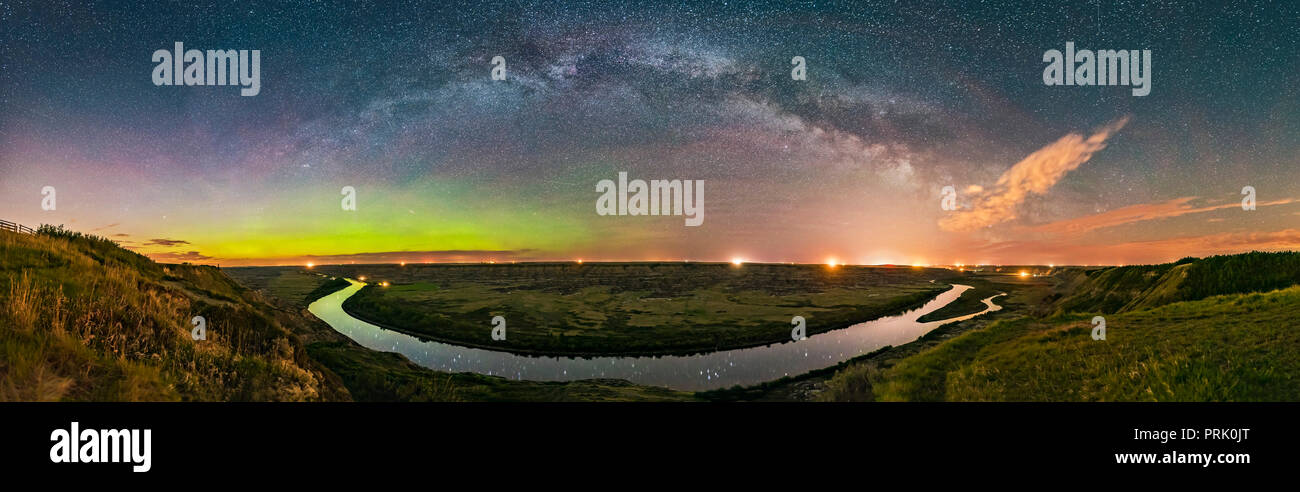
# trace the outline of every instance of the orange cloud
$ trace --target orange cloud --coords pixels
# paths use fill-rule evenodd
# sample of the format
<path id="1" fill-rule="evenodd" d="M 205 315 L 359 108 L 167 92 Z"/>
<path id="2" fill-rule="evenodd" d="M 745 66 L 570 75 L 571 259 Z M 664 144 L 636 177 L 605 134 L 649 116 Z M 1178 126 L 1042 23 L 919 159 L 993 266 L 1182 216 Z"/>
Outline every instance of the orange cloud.
<path id="1" fill-rule="evenodd" d="M 953 213 L 940 220 L 939 224 L 942 229 L 950 231 L 969 231 L 1015 219 L 1017 206 L 1032 194 L 1043 195 L 1067 174 L 1089 160 L 1093 154 L 1105 148 L 1107 139 L 1127 123 L 1129 117 L 1124 117 L 1105 126 L 1086 138 L 1079 134 L 1069 134 L 1031 154 L 1002 174 L 993 188 L 977 192 L 972 208 Z"/>
<path id="2" fill-rule="evenodd" d="M 1163 202 L 1133 205 L 1097 214 L 1089 215 L 1050 223 L 1030 228 L 1031 231 L 1068 235 L 1075 235 L 1094 230 L 1132 223 L 1240 207 L 1239 203 L 1233 202 L 1196 208 L 1189 204 L 1197 197 L 1182 197 Z M 1297 202 L 1290 198 L 1258 203 L 1257 207 L 1287 204 Z"/>

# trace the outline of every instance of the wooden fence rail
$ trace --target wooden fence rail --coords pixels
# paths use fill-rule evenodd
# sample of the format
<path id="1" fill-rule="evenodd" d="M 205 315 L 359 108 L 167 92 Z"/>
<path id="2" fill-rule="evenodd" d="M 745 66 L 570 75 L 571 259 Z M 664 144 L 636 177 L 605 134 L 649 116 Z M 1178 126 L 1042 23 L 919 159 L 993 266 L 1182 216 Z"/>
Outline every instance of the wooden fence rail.
<path id="1" fill-rule="evenodd" d="M 35 231 L 29 227 L 9 221 L 0 220 L 0 230 L 5 230 L 17 233 L 35 234 Z"/>

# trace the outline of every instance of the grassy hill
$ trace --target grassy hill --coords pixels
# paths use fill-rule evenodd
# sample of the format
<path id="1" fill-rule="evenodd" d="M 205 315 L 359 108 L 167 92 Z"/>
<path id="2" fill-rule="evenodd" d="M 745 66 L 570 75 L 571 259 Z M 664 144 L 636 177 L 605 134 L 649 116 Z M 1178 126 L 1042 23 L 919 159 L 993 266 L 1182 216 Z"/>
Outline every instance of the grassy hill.
<path id="1" fill-rule="evenodd" d="M 926 401 L 949 400 L 1079 401 L 1300 401 L 1300 275 L 1300 255 L 1293 253 L 1251 253 L 1239 255 L 1183 260 L 1175 264 L 1112 268 L 1095 271 L 1073 284 L 1075 292 L 1060 299 L 1055 316 L 1026 316 L 992 322 L 888 366 L 864 364 L 847 368 L 831 379 L 824 400 L 889 400 Z M 1107 340 L 1093 340 L 1091 319 L 1098 314 L 1106 316 Z"/>
<path id="2" fill-rule="evenodd" d="M 347 392 L 336 377 L 309 358 L 299 336 L 309 330 L 305 319 L 274 309 L 256 293 L 237 285 L 214 267 L 158 264 L 102 238 L 71 232 L 60 228 L 42 227 L 37 235 L 0 232 L 0 382 L 0 400 L 100 400 L 123 401 L 150 400 L 318 400 L 347 399 Z M 193 341 L 191 320 L 198 315 L 206 320 L 207 340 Z"/>
<path id="3" fill-rule="evenodd" d="M 1084 272 L 1081 281 L 1070 287 L 1070 294 L 1057 304 L 1058 312 L 1088 312 L 1115 313 L 1150 308 L 1174 302 L 1202 299 L 1216 295 L 1266 291 L 1288 287 L 1300 283 L 1300 252 L 1269 253 L 1253 252 L 1244 254 L 1208 257 L 1203 259 L 1187 258 L 1171 264 L 1114 267 Z"/>
<path id="4" fill-rule="evenodd" d="M 692 400 L 689 393 L 607 379 L 556 383 L 518 381 L 466 373 L 451 374 L 425 369 L 396 354 L 371 351 L 349 340 L 306 312 L 307 303 L 332 291 L 329 279 L 286 268 L 267 273 L 248 269 L 268 276 L 266 284 L 287 293 L 284 301 L 237 283 L 225 271 L 205 266 L 159 264 L 105 239 L 44 226 L 34 235 L 0 231 L 0 401 L 191 401 L 195 400 L 300 401 L 345 400 L 384 401 L 551 401 Z M 193 341 L 190 322 L 195 315 L 206 318 L 207 340 Z"/>

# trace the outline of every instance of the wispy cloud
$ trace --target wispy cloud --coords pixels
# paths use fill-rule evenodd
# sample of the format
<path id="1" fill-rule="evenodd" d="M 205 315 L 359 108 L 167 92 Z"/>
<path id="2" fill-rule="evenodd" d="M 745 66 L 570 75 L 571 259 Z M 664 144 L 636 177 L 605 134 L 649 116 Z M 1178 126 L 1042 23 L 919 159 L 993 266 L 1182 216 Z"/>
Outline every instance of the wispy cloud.
<path id="1" fill-rule="evenodd" d="M 1174 217 L 1240 207 L 1240 203 L 1234 202 L 1198 207 L 1190 205 L 1198 197 L 1182 197 L 1163 202 L 1133 205 L 1101 213 L 1049 223 L 1031 228 L 1032 231 L 1066 235 L 1075 235 L 1095 230 L 1133 223 Z M 1295 199 L 1288 198 L 1273 201 L 1257 203 L 1259 207 L 1297 203 Z"/>
<path id="2" fill-rule="evenodd" d="M 190 251 L 186 252 L 167 252 L 146 254 L 153 260 L 159 262 L 195 262 L 212 260 L 212 257 L 202 254 L 197 251 Z"/>
<path id="3" fill-rule="evenodd" d="M 187 244 L 190 244 L 189 241 L 160 238 L 153 238 L 144 243 L 144 246 L 160 246 L 169 247 Z"/>
<path id="4" fill-rule="evenodd" d="M 1089 160 L 1093 154 L 1105 148 L 1107 140 L 1128 122 L 1127 116 L 1104 126 L 1086 138 L 1080 134 L 1069 134 L 1029 155 L 1002 174 L 994 187 L 977 191 L 971 208 L 958 211 L 944 217 L 939 223 L 942 229 L 950 231 L 969 231 L 1016 219 L 1018 206 L 1030 196 L 1044 194 L 1067 174 Z"/>

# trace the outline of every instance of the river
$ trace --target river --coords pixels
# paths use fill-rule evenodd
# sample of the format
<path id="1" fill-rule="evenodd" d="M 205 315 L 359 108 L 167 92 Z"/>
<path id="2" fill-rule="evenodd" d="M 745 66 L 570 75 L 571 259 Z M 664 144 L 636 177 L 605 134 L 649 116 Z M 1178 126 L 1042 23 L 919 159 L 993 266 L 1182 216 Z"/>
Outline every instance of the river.
<path id="1" fill-rule="evenodd" d="M 991 301 L 996 295 L 982 300 L 987 309 L 978 313 L 937 321 L 922 323 L 917 319 L 956 300 L 970 286 L 956 285 L 915 310 L 853 325 L 847 328 L 811 335 L 804 340 L 685 356 L 600 357 L 530 356 L 430 341 L 387 329 L 353 318 L 342 309 L 342 302 L 366 285 L 349 279 L 352 285 L 317 300 L 309 306 L 309 311 L 343 334 L 369 349 L 400 353 L 419 365 L 440 371 L 471 372 L 523 380 L 562 381 L 598 378 L 626 379 L 635 383 L 691 391 L 697 391 L 756 384 L 831 366 L 889 345 L 897 346 L 914 340 L 943 324 L 972 318 L 1002 308 Z"/>

